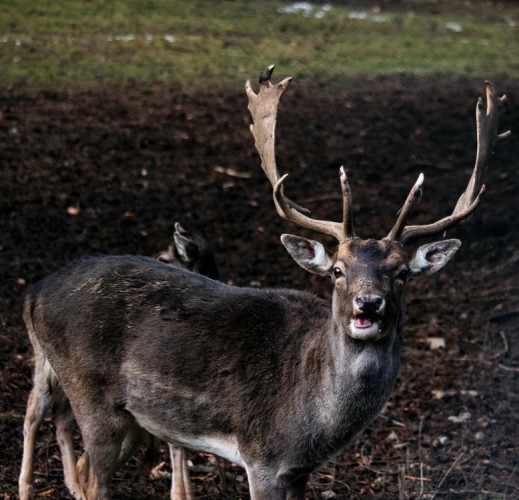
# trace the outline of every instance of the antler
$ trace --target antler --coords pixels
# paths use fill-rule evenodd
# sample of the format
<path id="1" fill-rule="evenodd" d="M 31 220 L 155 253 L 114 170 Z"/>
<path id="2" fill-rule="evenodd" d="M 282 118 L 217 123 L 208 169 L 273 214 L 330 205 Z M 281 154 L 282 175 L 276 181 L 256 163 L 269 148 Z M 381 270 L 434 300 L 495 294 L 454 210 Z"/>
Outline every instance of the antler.
<path id="1" fill-rule="evenodd" d="M 507 104 L 507 96 L 498 97 L 488 80 L 486 84 L 486 97 L 487 105 L 485 110 L 481 96 L 478 100 L 476 108 L 477 140 L 477 152 L 475 165 L 470 179 L 466 189 L 459 198 L 452 214 L 434 223 L 428 225 L 404 226 L 406 220 L 412 208 L 420 198 L 423 181 L 422 173 L 408 196 L 396 222 L 386 238 L 393 240 L 398 240 L 403 244 L 411 240 L 426 236 L 431 236 L 445 231 L 469 216 L 476 208 L 486 188 L 482 183 L 483 175 L 487 167 L 492 153 L 498 143 L 511 135 L 510 131 L 499 134 L 497 133 L 499 116 Z"/>
<path id="2" fill-rule="evenodd" d="M 288 174 L 280 177 L 276 164 L 275 155 L 275 133 L 277 110 L 281 97 L 290 84 L 293 78 L 287 78 L 275 85 L 269 83 L 275 66 L 271 65 L 262 72 L 259 79 L 260 87 L 259 93 L 255 94 L 249 81 L 246 82 L 246 91 L 249 102 L 248 107 L 254 120 L 250 128 L 255 140 L 255 145 L 261 159 L 261 165 L 273 188 L 273 194 L 275 205 L 279 215 L 284 219 L 293 222 L 301 227 L 332 236 L 341 242 L 354 236 L 353 229 L 351 192 L 343 166 L 340 170 L 340 177 L 343 196 L 343 223 L 312 219 L 306 215 L 309 211 L 297 205 L 284 195 L 283 184 Z"/>

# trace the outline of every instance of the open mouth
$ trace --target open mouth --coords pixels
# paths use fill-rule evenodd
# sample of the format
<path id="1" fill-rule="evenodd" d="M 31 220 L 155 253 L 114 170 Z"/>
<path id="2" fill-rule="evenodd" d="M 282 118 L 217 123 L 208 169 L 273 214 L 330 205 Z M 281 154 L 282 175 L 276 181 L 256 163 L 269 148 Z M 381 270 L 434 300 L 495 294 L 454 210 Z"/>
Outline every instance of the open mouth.
<path id="1" fill-rule="evenodd" d="M 352 338 L 368 340 L 380 337 L 381 331 L 380 318 L 376 315 L 370 315 L 362 313 L 355 316 L 353 320 L 350 323 L 350 330 Z"/>
<path id="2" fill-rule="evenodd" d="M 371 326 L 376 322 L 376 319 L 369 316 L 369 315 L 365 314 L 361 314 L 357 316 L 356 316 L 354 320 L 354 326 L 357 328 L 362 328 L 360 329 L 372 327 Z"/>

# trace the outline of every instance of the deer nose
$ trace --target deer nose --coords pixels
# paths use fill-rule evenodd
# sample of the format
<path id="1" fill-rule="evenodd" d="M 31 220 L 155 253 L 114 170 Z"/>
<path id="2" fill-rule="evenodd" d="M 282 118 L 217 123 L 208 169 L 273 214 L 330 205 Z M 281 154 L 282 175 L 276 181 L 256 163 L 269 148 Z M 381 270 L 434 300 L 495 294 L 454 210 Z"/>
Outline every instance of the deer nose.
<path id="1" fill-rule="evenodd" d="M 365 314 L 379 314 L 383 313 L 385 306 L 385 301 L 383 297 L 379 295 L 369 294 L 371 295 L 358 295 L 355 299 L 355 304 L 359 311 Z"/>

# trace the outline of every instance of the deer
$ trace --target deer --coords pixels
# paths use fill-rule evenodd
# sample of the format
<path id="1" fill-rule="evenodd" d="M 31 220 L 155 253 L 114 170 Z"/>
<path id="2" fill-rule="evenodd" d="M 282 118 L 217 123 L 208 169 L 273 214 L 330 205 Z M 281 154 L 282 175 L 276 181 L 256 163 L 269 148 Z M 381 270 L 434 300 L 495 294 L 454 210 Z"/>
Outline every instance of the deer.
<path id="1" fill-rule="evenodd" d="M 24 424 L 24 446 L 22 464 L 19 480 L 20 499 L 33 498 L 33 459 L 37 433 L 46 414 L 51 410 L 64 470 L 64 482 L 72 496 L 77 499 L 83 499 L 76 472 L 76 460 L 72 438 L 74 418 L 70 403 L 44 353 L 35 348 L 35 366 L 33 376 L 33 388 L 29 396 Z M 220 274 L 213 251 L 207 240 L 199 234 L 184 229 L 179 222 L 175 222 L 171 241 L 166 249 L 155 254 L 153 258 L 161 262 L 207 276 L 213 279 L 220 279 Z M 189 499 L 194 498 L 183 449 L 170 444 L 170 457 L 172 465 L 172 479 L 171 498 L 185 497 Z M 147 466 L 157 459 L 159 442 L 151 436 L 151 440 L 145 454 L 144 462 Z"/>
<path id="2" fill-rule="evenodd" d="M 154 257 L 156 260 L 182 268 L 208 277 L 216 280 L 220 280 L 220 274 L 218 266 L 215 259 L 214 253 L 209 243 L 204 237 L 199 234 L 191 232 L 183 228 L 179 222 L 174 222 L 174 228 L 173 237 L 167 249 L 158 253 Z"/>
<path id="3" fill-rule="evenodd" d="M 275 154 L 275 130 L 279 101 L 291 82 L 289 77 L 274 85 L 270 81 L 275 66 L 269 66 L 260 74 L 258 94 L 247 81 L 246 89 L 252 120 L 251 130 L 264 172 L 272 186 L 275 208 L 281 218 L 295 225 L 335 239 L 338 245 L 332 252 L 316 240 L 283 233 L 280 241 L 294 260 L 306 271 L 329 278 L 333 286 L 331 301 L 294 289 L 234 287 L 142 256 L 86 256 L 71 263 L 33 285 L 26 293 L 23 314 L 33 348 L 52 369 L 71 405 L 83 436 L 84 449 L 76 468 L 82 497 L 89 499 L 110 499 L 112 474 L 132 456 L 144 438 L 150 434 L 174 446 L 213 453 L 245 467 L 252 500 L 303 499 L 310 473 L 335 455 L 376 418 L 392 392 L 400 365 L 405 311 L 404 292 L 409 280 L 434 274 L 450 261 L 462 243 L 455 238 L 420 244 L 418 240 L 444 233 L 469 217 L 478 206 L 484 192 L 483 175 L 495 146 L 510 135 L 510 131 L 498 135 L 498 118 L 507 103 L 507 96 L 498 97 L 490 84 L 486 82 L 486 107 L 480 97 L 476 106 L 477 142 L 476 162 L 469 181 L 450 215 L 426 225 L 407 225 L 408 217 L 420 198 L 425 177 L 420 173 L 386 237 L 380 239 L 359 237 L 354 230 L 351 191 L 344 168 L 339 169 L 343 214 L 342 222 L 316 219 L 284 194 L 285 175 L 279 176 Z"/>

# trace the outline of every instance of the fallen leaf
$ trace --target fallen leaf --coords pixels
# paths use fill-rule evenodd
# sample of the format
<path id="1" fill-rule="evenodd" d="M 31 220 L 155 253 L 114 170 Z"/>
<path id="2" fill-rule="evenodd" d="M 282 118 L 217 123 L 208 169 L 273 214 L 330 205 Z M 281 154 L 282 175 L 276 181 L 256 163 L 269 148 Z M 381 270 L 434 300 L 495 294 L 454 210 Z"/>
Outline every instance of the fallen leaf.
<path id="1" fill-rule="evenodd" d="M 449 415 L 448 420 L 454 423 L 463 423 L 471 419 L 471 414 L 468 412 L 463 412 L 456 416 L 450 416 Z"/>
<path id="2" fill-rule="evenodd" d="M 219 166 L 216 166 L 214 169 L 216 172 L 228 175 L 232 177 L 240 178 L 244 179 L 248 179 L 252 177 L 252 174 L 251 174 L 247 172 L 241 172 L 236 170 L 232 168 L 227 168 Z"/>
<path id="3" fill-rule="evenodd" d="M 444 338 L 440 337 L 429 337 L 425 340 L 429 345 L 430 350 L 434 350 L 446 347 L 446 343 Z"/>
<path id="4" fill-rule="evenodd" d="M 79 215 L 80 211 L 79 207 L 75 206 L 69 206 L 67 209 L 67 214 L 74 216 L 75 216 Z"/>

